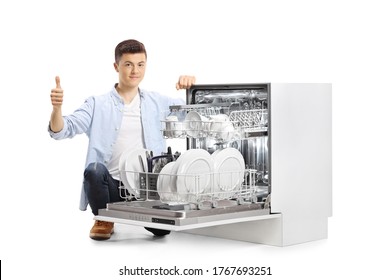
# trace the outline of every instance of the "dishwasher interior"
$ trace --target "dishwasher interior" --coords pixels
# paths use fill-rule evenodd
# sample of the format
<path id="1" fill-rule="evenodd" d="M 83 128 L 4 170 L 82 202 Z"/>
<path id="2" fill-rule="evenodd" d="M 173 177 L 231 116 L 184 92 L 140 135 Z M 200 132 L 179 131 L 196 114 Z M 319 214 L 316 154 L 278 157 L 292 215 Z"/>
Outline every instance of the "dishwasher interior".
<path id="1" fill-rule="evenodd" d="M 145 226 L 176 231 L 183 231 L 255 242 L 283 245 L 283 221 L 280 209 L 273 210 L 273 187 L 271 138 L 272 140 L 271 83 L 258 84 L 206 85 L 196 85 L 187 90 L 186 105 L 173 105 L 168 112 L 163 113 L 161 119 L 161 132 L 165 139 L 181 139 L 186 142 L 186 151 L 176 152 L 174 147 L 169 146 L 166 151 L 160 155 L 153 155 L 153 151 L 141 150 L 128 152 L 120 162 L 121 183 L 119 187 L 125 201 L 107 204 L 107 208 L 99 210 L 99 214 L 95 219 L 135 225 Z M 264 239 L 241 237 L 246 233 L 240 232 L 238 237 L 228 235 L 237 231 L 253 231 L 246 226 L 261 222 L 262 233 L 272 230 L 272 237 Z M 222 232 L 231 232 L 219 234 L 218 229 Z"/>
<path id="2" fill-rule="evenodd" d="M 173 154 L 170 146 L 165 154 L 154 156 L 147 151 L 139 158 L 145 167 L 145 171 L 121 170 L 121 178 L 136 181 L 138 185 L 135 190 L 126 188 L 127 183 L 122 186 L 126 201 L 107 205 L 106 216 L 110 212 L 116 217 L 129 217 L 129 212 L 137 220 L 141 219 L 154 223 L 180 226 L 208 221 L 255 215 L 270 214 L 270 193 L 268 153 L 268 110 L 267 105 L 268 93 L 266 85 L 259 87 L 231 88 L 227 90 L 216 86 L 211 88 L 193 87 L 187 94 L 187 105 L 170 106 L 170 110 L 162 116 L 162 132 L 165 138 L 187 138 L 188 152 L 181 154 Z"/>

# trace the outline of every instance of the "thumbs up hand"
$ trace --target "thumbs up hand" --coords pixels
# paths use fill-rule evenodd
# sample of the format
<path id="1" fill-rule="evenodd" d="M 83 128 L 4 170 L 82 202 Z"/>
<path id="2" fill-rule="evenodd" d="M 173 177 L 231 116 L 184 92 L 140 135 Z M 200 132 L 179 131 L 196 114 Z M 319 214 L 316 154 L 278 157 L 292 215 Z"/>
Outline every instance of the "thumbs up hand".
<path id="1" fill-rule="evenodd" d="M 56 83 L 56 87 L 55 88 L 51 90 L 51 102 L 53 106 L 53 110 L 56 109 L 60 109 L 62 105 L 63 101 L 63 91 L 60 84 L 60 77 L 56 76 L 55 79 Z"/>

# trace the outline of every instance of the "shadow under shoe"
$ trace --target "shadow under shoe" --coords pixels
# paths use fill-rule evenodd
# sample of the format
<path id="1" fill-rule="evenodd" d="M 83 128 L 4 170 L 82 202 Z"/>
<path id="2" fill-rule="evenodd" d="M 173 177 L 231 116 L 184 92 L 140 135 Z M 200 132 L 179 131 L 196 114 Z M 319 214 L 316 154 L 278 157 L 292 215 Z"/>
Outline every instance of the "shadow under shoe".
<path id="1" fill-rule="evenodd" d="M 167 230 L 157 229 L 155 228 L 145 227 L 146 230 L 154 234 L 154 236 L 162 237 L 163 236 L 170 234 L 171 231 Z"/>
<path id="2" fill-rule="evenodd" d="M 90 231 L 90 238 L 96 240 L 105 240 L 110 239 L 111 236 L 114 232 L 114 223 L 110 222 L 100 221 L 96 220 L 93 226 Z"/>

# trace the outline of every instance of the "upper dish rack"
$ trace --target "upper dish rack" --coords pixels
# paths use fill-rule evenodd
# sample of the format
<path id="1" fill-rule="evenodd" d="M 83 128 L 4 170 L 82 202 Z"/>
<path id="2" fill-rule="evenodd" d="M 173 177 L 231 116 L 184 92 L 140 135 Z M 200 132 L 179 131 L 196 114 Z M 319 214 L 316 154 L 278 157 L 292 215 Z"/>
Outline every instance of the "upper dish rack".
<path id="1" fill-rule="evenodd" d="M 179 138 L 183 137 L 196 138 L 208 137 L 219 142 L 223 142 L 235 140 L 267 134 L 268 128 L 268 109 L 231 110 L 230 106 L 203 104 L 196 105 L 179 105 L 171 106 L 169 112 L 162 119 L 162 133 L 165 138 Z"/>

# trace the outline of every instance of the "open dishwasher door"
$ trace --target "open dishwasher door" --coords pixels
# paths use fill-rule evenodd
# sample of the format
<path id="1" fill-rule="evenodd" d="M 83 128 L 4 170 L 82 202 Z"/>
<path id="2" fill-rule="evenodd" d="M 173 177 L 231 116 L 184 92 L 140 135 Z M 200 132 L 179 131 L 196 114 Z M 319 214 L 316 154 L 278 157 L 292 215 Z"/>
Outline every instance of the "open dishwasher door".
<path id="1" fill-rule="evenodd" d="M 165 138 L 182 138 L 187 140 L 187 150 L 179 155 L 168 152 L 168 158 L 155 165 L 147 157 L 139 160 L 148 162 L 143 168 L 136 170 L 121 170 L 124 188 L 127 192 L 124 202 L 109 203 L 106 209 L 101 209 L 94 219 L 161 229 L 281 246 L 326 238 L 328 219 L 331 215 L 331 84 L 273 84 L 258 84 L 204 85 L 196 85 L 187 91 L 187 105 L 171 106 L 169 114 L 162 119 L 162 132 Z"/>

